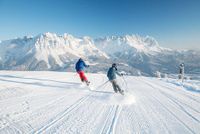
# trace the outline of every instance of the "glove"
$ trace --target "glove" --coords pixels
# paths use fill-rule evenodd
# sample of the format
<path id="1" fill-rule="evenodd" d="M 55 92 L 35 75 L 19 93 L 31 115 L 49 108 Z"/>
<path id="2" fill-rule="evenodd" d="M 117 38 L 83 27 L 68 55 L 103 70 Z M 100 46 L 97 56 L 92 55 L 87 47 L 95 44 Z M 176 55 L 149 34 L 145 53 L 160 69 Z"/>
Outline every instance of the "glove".
<path id="1" fill-rule="evenodd" d="M 119 75 L 124 76 L 124 74 L 122 73 Z"/>
<path id="2" fill-rule="evenodd" d="M 89 67 L 89 65 L 86 66 Z"/>

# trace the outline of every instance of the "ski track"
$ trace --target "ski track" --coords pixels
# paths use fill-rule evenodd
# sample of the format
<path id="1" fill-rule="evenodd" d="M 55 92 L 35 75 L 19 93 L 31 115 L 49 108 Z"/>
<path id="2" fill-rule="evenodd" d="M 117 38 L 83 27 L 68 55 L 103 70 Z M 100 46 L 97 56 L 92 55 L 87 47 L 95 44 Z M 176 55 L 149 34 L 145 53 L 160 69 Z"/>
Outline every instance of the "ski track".
<path id="1" fill-rule="evenodd" d="M 10 119 L 4 118 L 2 119 L 6 121 L 5 122 L 9 123 L 7 124 L 8 125 L 0 129 L 0 133 L 2 129 L 8 128 L 9 131 L 8 132 L 9 134 L 11 130 L 12 133 L 18 133 L 22 134 L 22 132 L 18 127 L 18 126 L 10 121 L 8 120 Z"/>
<path id="2" fill-rule="evenodd" d="M 199 94 L 184 90 L 183 88 L 154 78 L 138 77 L 127 77 L 126 79 L 128 88 L 126 93 L 135 96 L 137 102 L 127 105 L 128 104 L 109 102 L 108 105 L 104 99 L 101 103 L 101 98 L 107 99 L 104 92 L 113 92 L 112 85 L 108 82 L 106 85 L 100 86 L 107 81 L 105 75 L 90 74 L 88 77 L 93 85 L 94 91 L 89 91 L 89 87 L 77 85 L 80 80 L 76 79 L 66 78 L 67 75 L 75 77 L 74 73 L 65 74 L 53 72 L 42 72 L 45 74 L 26 72 L 16 72 L 18 73 L 0 71 L 1 78 L 5 79 L 4 76 L 13 76 L 11 77 L 6 77 L 6 80 L 2 81 L 0 79 L 0 107 L 5 108 L 0 111 L 0 134 L 22 134 L 26 133 L 33 134 L 52 134 L 52 133 L 67 134 L 136 134 L 140 133 L 145 134 L 155 133 L 170 134 L 178 133 L 183 134 L 200 134 L 200 101 Z M 27 85 L 26 83 L 32 83 L 33 79 L 36 86 Z M 34 75 L 31 78 L 27 77 L 30 73 Z M 94 96 L 100 97 L 98 101 L 97 100 Z M 40 79 L 46 75 L 46 79 Z M 65 91 L 64 86 L 68 86 Z M 101 87 L 97 89 L 94 87 Z M 118 97 L 114 95 L 113 97 Z"/>
<path id="3" fill-rule="evenodd" d="M 166 87 L 164 88 L 170 90 L 168 91 L 173 91 L 174 93 L 178 93 L 180 96 L 180 94 L 194 101 L 195 101 L 200 104 L 200 96 L 198 96 L 194 94 L 191 93 L 191 92 L 183 90 L 183 89 L 180 90 L 182 91 L 179 91 L 175 88 L 170 87 L 169 84 L 171 83 L 167 83 L 167 86 L 165 83 L 165 85 L 160 83 L 158 83 L 163 81 L 159 81 L 159 82 L 156 83 L 158 87 L 159 86 Z M 154 82 L 150 80 L 149 80 L 149 82 Z M 180 87 L 177 88 L 180 89 Z M 175 86 L 174 84 L 173 86 Z M 181 87 L 183 88 L 185 87 Z"/>
<path id="4" fill-rule="evenodd" d="M 168 96 L 166 94 L 162 89 L 158 88 L 158 86 L 154 84 L 147 82 L 149 81 L 143 80 L 142 82 L 148 85 L 153 89 L 155 90 L 155 89 L 159 91 L 162 94 L 174 104 L 178 107 L 179 107 L 182 112 L 183 112 L 188 116 L 198 123 L 200 127 L 200 124 L 199 119 L 196 118 L 188 112 L 179 104 L 173 100 Z M 154 96 L 156 95 L 148 94 L 154 99 L 154 103 L 158 103 L 165 109 L 177 120 L 186 128 L 190 131 L 188 132 L 195 134 L 196 132 L 190 127 L 179 117 L 166 106 L 161 101 L 157 99 L 158 98 Z M 199 113 L 199 111 L 195 110 L 194 111 Z M 149 98 L 148 96 L 147 98 Z"/>
<path id="5" fill-rule="evenodd" d="M 182 101 L 178 99 L 179 95 L 186 97 L 191 100 L 194 101 L 189 104 L 194 103 L 200 104 L 199 101 L 196 100 L 196 99 L 189 97 L 186 95 L 182 93 L 178 93 L 178 94 L 172 90 L 174 90 L 175 89 L 169 88 L 164 88 L 169 90 L 166 90 L 168 91 L 166 92 L 167 91 L 165 90 L 161 89 L 161 85 L 156 85 L 149 82 L 145 80 L 143 80 L 143 82 L 150 86 L 152 88 L 157 90 L 166 97 L 172 99 L 173 99 L 186 106 L 190 108 L 199 113 L 200 110 L 197 110 L 194 108 L 183 102 L 183 99 Z M 175 97 L 174 94 L 174 93 L 176 93 Z M 167 93 L 168 92 L 170 92 L 170 93 L 171 94 Z M 170 90 L 168 89 L 172 89 Z M 198 108 L 200 109 L 200 107 Z M 172 97 L 169 97 L 170 96 Z"/>
<path id="6" fill-rule="evenodd" d="M 177 120 L 185 127 L 192 133 L 195 134 L 195 132 L 185 123 L 176 115 L 170 110 L 162 103 L 157 99 L 153 96 L 153 97 L 156 101 L 157 102 L 161 105 L 173 116 L 175 116 L 173 117 Z"/>
<path id="7" fill-rule="evenodd" d="M 63 120 L 59 122 L 52 128 L 48 131 L 46 132 L 51 133 L 69 133 L 69 134 L 85 132 L 83 133 L 92 133 L 90 132 L 94 131 L 95 127 L 94 128 L 90 128 L 91 125 L 95 126 L 96 120 L 98 120 L 100 115 L 98 111 L 104 111 L 104 107 L 100 106 L 95 103 L 94 104 L 94 100 L 89 99 L 88 98 L 87 103 L 83 104 L 85 105 L 83 108 L 83 106 L 78 109 L 77 109 L 73 112 L 63 118 Z M 85 113 L 86 109 L 88 111 Z M 81 118 L 80 116 L 81 114 Z"/>
<path id="8" fill-rule="evenodd" d="M 177 105 L 184 111 L 189 115 L 191 115 L 183 108 L 185 107 L 181 105 L 185 105 L 185 106 L 199 114 L 200 114 L 200 106 L 198 111 L 196 108 L 194 108 L 187 104 L 182 101 L 179 100 L 177 96 L 175 97 L 172 95 L 163 90 L 159 87 L 158 86 L 145 81 L 143 81 L 147 83 L 146 84 L 150 85 L 153 89 L 157 89 L 160 93 L 171 100 L 171 102 L 172 102 Z M 196 101 L 192 99 L 192 100 L 196 102 Z M 198 120 L 199 123 L 199 120 L 197 119 L 194 120 Z M 186 97 L 188 98 L 187 95 Z"/>
<path id="9" fill-rule="evenodd" d="M 126 129 L 127 125 L 124 126 L 123 124 L 118 126 L 121 127 L 118 131 L 119 134 L 124 132 L 132 134 L 133 132 L 137 134 L 138 133 L 170 133 L 170 131 L 167 126 L 167 124 L 164 119 L 162 115 L 161 117 L 160 114 L 157 110 L 158 109 L 154 109 L 154 105 L 151 105 L 153 104 L 148 102 L 150 102 L 146 95 L 138 93 L 135 90 L 135 94 L 139 95 L 141 97 L 140 100 L 139 104 L 135 107 L 133 108 L 128 106 L 128 107 L 124 108 L 126 109 L 120 114 L 125 115 L 127 115 L 122 117 L 119 122 L 124 122 L 128 121 L 125 119 L 124 121 L 124 118 L 130 118 L 129 122 L 130 126 L 129 125 Z M 156 125 L 155 127 L 154 124 L 159 123 L 159 127 Z M 149 113 L 152 116 L 148 116 Z M 132 131 L 127 131 L 127 130 L 131 130 Z M 153 131 L 152 129 L 153 127 Z"/>
<path id="10" fill-rule="evenodd" d="M 122 109 L 122 107 L 118 105 L 113 106 L 111 107 L 109 112 L 106 117 L 105 122 L 101 131 L 100 134 L 115 134 L 116 125 L 118 121 L 118 119 L 120 115 L 120 113 Z"/>
<path id="11" fill-rule="evenodd" d="M 80 107 L 82 103 L 84 103 L 89 97 L 89 95 L 85 97 L 83 97 L 73 104 L 68 108 L 62 112 L 57 115 L 57 116 L 52 119 L 50 119 L 50 121 L 46 124 L 44 125 L 46 126 L 43 126 L 38 130 L 34 132 L 33 133 L 37 134 L 45 132 L 45 131 L 53 126 L 53 125 L 61 120 L 63 119 L 61 118 L 63 118 L 72 112 Z"/>

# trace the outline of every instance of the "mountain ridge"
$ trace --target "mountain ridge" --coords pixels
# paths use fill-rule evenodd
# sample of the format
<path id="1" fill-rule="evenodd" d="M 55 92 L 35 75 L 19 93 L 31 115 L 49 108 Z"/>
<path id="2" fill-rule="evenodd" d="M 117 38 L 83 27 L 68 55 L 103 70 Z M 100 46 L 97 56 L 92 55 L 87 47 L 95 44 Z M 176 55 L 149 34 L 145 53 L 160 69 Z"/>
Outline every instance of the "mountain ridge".
<path id="1" fill-rule="evenodd" d="M 142 37 L 138 35 L 111 36 L 107 36 L 103 38 L 96 38 L 94 39 L 88 36 L 78 37 L 74 37 L 73 35 L 65 33 L 62 35 L 58 35 L 54 33 L 47 32 L 47 33 L 40 34 L 34 37 L 32 36 L 25 36 L 22 38 L 18 38 L 9 40 L 1 41 L 0 44 L 0 70 L 39 70 L 74 71 L 74 65 L 78 58 L 82 57 L 90 63 L 93 67 L 89 68 L 91 72 L 105 72 L 110 65 L 114 62 L 119 63 L 120 67 L 128 73 L 134 75 L 148 75 L 152 76 L 156 71 L 160 71 L 166 73 L 177 73 L 177 67 L 181 62 L 186 62 L 186 67 L 189 74 L 194 70 L 196 72 L 200 72 L 199 67 L 200 69 L 200 55 L 197 51 L 191 50 L 175 50 L 167 48 L 161 47 L 157 41 L 153 37 L 149 36 Z"/>

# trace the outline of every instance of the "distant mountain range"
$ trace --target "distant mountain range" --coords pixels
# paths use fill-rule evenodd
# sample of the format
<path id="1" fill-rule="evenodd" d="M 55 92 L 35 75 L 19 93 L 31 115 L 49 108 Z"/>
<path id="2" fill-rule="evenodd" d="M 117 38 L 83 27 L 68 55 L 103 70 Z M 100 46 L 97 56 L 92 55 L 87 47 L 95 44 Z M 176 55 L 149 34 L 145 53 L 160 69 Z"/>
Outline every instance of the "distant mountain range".
<path id="1" fill-rule="evenodd" d="M 112 63 L 117 63 L 119 69 L 124 71 L 130 74 L 137 75 L 143 75 L 150 76 L 154 75 L 156 71 L 167 73 L 178 73 L 178 65 L 183 62 L 185 63 L 185 67 L 186 73 L 200 73 L 200 54 L 198 51 L 190 50 L 174 50 L 166 48 L 159 46 L 158 42 L 153 38 L 148 36 L 144 37 L 137 35 L 113 36 L 109 37 L 93 39 L 89 37 L 84 37 L 78 38 L 73 36 L 69 34 L 65 34 L 61 36 L 53 33 L 46 33 L 33 37 L 26 37 L 2 41 L 0 43 L 0 70 L 45 70 L 68 71 L 74 71 L 74 65 L 80 56 L 87 61 L 90 66 L 86 71 L 93 72 L 105 72 Z"/>

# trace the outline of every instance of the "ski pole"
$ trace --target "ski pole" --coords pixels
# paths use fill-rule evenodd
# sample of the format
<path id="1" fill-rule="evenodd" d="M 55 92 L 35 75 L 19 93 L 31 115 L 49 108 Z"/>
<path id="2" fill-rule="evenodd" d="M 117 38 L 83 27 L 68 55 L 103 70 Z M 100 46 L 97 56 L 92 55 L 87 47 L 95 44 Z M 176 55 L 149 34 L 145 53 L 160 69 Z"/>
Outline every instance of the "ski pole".
<path id="1" fill-rule="evenodd" d="M 107 81 L 95 88 L 97 89 L 104 86 L 105 85 L 110 81 L 108 79 Z"/>
<path id="2" fill-rule="evenodd" d="M 123 75 L 122 77 L 124 81 L 126 86 L 126 90 L 128 90 L 128 86 L 126 81 Z"/>

